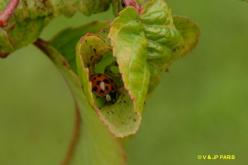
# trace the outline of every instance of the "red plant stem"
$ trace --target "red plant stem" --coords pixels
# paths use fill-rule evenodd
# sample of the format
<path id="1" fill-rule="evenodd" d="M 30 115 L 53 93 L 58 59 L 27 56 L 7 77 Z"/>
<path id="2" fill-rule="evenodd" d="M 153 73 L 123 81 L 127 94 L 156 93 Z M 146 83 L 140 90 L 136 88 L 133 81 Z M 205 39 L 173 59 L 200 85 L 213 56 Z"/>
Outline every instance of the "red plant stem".
<path id="1" fill-rule="evenodd" d="M 19 3 L 19 0 L 10 0 L 7 6 L 4 11 L 0 13 L 0 27 L 4 27 L 7 23 L 10 17 L 11 17 Z"/>
<path id="2" fill-rule="evenodd" d="M 142 8 L 136 1 L 137 0 L 124 0 L 125 5 L 127 6 L 131 6 L 135 8 L 139 13 L 141 12 Z"/>
<path id="3" fill-rule="evenodd" d="M 79 142 L 80 136 L 80 132 L 82 125 L 81 126 L 82 122 L 79 106 L 76 99 L 73 97 L 75 105 L 75 114 L 74 129 L 72 133 L 72 135 L 71 140 L 68 146 L 65 156 L 60 165 L 67 165 L 71 164 L 71 160 L 72 161 L 76 151 L 76 148 Z M 51 59 L 55 61 L 53 55 L 50 54 L 48 49 L 47 46 L 49 43 L 39 38 L 34 42 L 34 45 L 38 48 L 46 55 Z M 65 61 L 61 61 L 60 59 L 59 64 L 57 61 L 56 64 L 61 65 L 65 67 L 65 69 L 69 69 L 66 67 L 68 67 Z M 65 77 L 63 77 L 67 85 L 69 86 Z M 70 91 L 71 93 L 72 95 L 72 91 Z"/>

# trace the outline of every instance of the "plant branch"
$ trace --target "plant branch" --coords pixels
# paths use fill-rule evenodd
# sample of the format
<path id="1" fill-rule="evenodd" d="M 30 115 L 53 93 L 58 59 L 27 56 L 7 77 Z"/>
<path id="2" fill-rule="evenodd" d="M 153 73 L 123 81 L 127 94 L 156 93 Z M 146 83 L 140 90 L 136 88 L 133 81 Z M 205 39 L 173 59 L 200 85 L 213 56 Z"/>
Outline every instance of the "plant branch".
<path id="1" fill-rule="evenodd" d="M 0 27 L 3 27 L 7 25 L 9 19 L 13 14 L 15 10 L 19 3 L 19 0 L 10 0 L 7 6 L 4 10 L 4 11 L 0 13 Z"/>
<path id="2" fill-rule="evenodd" d="M 74 155 L 75 149 L 79 140 L 80 134 L 81 120 L 79 107 L 77 103 L 75 102 L 76 113 L 75 114 L 75 122 L 74 126 L 73 135 L 70 143 L 68 147 L 67 152 L 64 159 L 61 164 L 62 165 L 69 165 L 71 163 L 71 159 L 72 160 Z"/>
<path id="3" fill-rule="evenodd" d="M 61 68 L 63 67 L 63 69 L 70 69 L 68 62 L 61 56 L 62 57 L 58 57 L 50 53 L 50 50 L 47 45 L 49 45 L 49 43 L 48 42 L 43 40 L 39 38 L 34 42 L 34 45 L 38 48 L 50 58 L 56 65 L 57 66 Z"/>
<path id="4" fill-rule="evenodd" d="M 61 163 L 61 165 L 69 165 L 71 162 L 73 158 L 78 142 L 79 142 L 80 134 L 82 120 L 81 117 L 78 103 L 76 98 L 74 97 L 72 89 L 70 88 L 70 84 L 67 79 L 65 75 L 66 74 L 68 73 L 70 69 L 68 64 L 66 60 L 61 57 L 53 55 L 51 52 L 50 48 L 51 49 L 48 45 L 49 45 L 49 43 L 41 39 L 37 39 L 34 43 L 34 45 L 47 55 L 55 64 L 59 69 L 60 71 L 62 68 L 62 75 L 68 87 L 69 88 L 73 98 L 75 106 L 75 118 L 74 129 L 72 134 L 72 138 L 67 149 L 67 151 L 63 160 Z"/>

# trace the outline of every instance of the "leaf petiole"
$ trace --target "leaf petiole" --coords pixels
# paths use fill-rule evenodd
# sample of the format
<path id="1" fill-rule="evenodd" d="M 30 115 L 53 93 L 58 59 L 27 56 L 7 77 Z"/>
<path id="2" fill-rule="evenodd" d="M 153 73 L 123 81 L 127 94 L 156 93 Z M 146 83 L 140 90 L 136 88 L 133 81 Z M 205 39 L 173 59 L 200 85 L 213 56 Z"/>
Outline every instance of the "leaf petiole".
<path id="1" fill-rule="evenodd" d="M 137 11 L 139 12 L 137 13 L 141 13 L 142 9 L 142 7 L 135 1 L 137 0 L 123 0 L 126 6 L 131 6 L 135 8 L 136 10 Z"/>

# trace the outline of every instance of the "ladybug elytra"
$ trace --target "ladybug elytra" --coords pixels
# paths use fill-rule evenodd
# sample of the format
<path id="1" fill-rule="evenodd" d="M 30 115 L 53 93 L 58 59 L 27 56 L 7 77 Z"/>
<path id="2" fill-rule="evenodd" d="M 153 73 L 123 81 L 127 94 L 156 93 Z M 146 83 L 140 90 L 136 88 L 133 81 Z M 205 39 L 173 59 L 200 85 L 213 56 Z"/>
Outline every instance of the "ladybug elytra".
<path id="1" fill-rule="evenodd" d="M 117 97 L 117 88 L 115 84 L 114 80 L 107 75 L 106 74 L 98 73 L 99 74 L 94 74 L 90 76 L 90 80 L 92 85 L 92 92 L 96 94 L 96 95 L 100 97 L 104 97 L 106 102 L 109 103 L 114 103 L 116 101 Z"/>

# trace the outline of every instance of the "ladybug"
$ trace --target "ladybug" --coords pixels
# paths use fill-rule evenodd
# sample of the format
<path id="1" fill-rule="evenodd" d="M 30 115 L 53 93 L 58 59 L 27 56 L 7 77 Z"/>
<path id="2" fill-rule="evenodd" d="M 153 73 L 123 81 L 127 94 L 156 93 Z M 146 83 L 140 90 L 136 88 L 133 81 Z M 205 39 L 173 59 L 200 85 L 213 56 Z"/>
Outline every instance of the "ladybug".
<path id="1" fill-rule="evenodd" d="M 117 88 L 115 83 L 114 80 L 107 75 L 102 73 L 97 73 L 99 74 L 94 74 L 90 76 L 90 80 L 92 85 L 92 92 L 98 96 L 100 97 L 104 97 L 106 102 L 112 104 L 116 102 L 117 98 Z"/>

